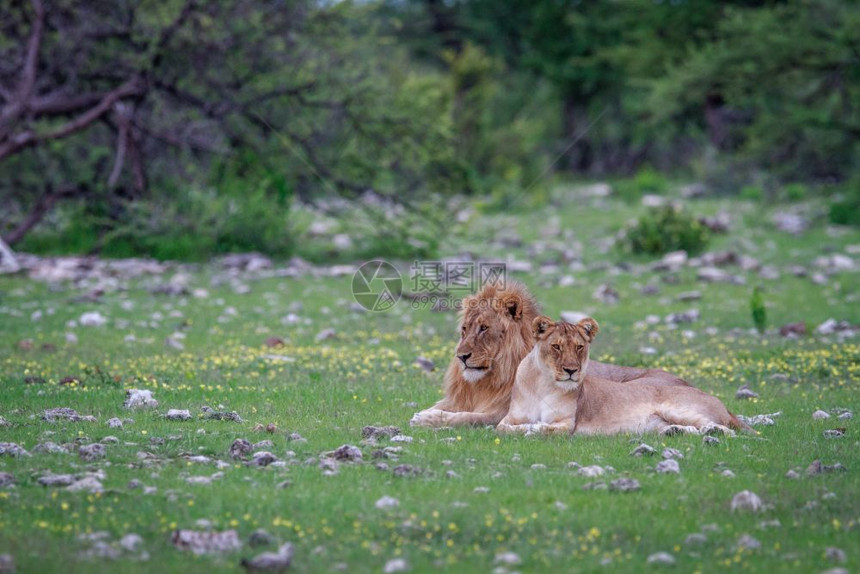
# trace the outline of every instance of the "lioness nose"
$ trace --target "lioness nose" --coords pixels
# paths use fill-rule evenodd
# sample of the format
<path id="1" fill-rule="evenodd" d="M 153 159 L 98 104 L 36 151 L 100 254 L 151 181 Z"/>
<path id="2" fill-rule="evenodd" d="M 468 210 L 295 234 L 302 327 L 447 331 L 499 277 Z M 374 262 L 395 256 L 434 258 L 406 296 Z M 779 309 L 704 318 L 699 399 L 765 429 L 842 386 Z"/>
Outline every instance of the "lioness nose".
<path id="1" fill-rule="evenodd" d="M 568 375 L 572 375 L 576 373 L 578 370 L 578 368 L 570 368 L 564 367 L 563 369 Z"/>
<path id="2" fill-rule="evenodd" d="M 467 354 L 463 354 L 459 355 L 459 359 L 463 362 L 464 366 L 466 364 L 468 359 L 472 356 L 472 353 L 465 353 Z"/>

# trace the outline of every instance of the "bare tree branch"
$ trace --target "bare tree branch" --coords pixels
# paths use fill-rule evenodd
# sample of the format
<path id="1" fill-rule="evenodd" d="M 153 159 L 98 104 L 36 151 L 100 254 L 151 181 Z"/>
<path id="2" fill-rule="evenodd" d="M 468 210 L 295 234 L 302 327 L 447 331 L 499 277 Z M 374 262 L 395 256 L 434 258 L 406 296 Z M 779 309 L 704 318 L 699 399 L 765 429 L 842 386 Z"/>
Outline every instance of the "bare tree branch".
<path id="1" fill-rule="evenodd" d="M 47 215 L 56 203 L 61 200 L 78 196 L 83 195 L 88 192 L 86 187 L 81 188 L 73 186 L 66 186 L 54 191 L 49 189 L 41 196 L 25 219 L 11 232 L 7 236 L 3 238 L 5 242 L 11 246 L 18 242 Z"/>
<path id="2" fill-rule="evenodd" d="M 134 78 L 106 94 L 98 104 L 70 121 L 51 131 L 39 134 L 31 130 L 23 132 L 0 144 L 0 160 L 13 154 L 25 148 L 33 146 L 45 141 L 62 138 L 72 134 L 88 126 L 109 111 L 116 102 L 123 98 L 142 94 L 144 90 L 143 82 L 138 78 Z"/>
<path id="3" fill-rule="evenodd" d="M 41 0 L 32 0 L 35 13 L 35 19 L 33 23 L 31 34 L 28 44 L 26 55 L 22 71 L 21 80 L 18 87 L 18 97 L 22 103 L 26 103 L 32 95 L 36 81 L 36 74 L 39 56 L 39 52 L 43 35 L 45 19 L 45 11 Z"/>

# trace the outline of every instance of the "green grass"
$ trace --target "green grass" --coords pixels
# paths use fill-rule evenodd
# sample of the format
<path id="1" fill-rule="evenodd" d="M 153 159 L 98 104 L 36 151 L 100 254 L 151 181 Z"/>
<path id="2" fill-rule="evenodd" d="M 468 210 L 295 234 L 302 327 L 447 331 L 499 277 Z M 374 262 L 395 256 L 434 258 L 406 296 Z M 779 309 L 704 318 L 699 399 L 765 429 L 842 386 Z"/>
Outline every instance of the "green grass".
<path id="1" fill-rule="evenodd" d="M 350 278 L 255 279 L 247 296 L 209 282 L 217 270 L 206 267 L 193 275 L 192 286 L 210 289 L 206 299 L 149 295 L 148 280 L 131 281 L 127 290 L 109 291 L 101 304 L 69 302 L 84 289 L 53 288 L 18 277 L 0 279 L 0 414 L 13 425 L 0 430 L 0 441 L 15 442 L 30 450 L 40 442 L 86 443 L 116 436 L 105 461 L 87 464 L 75 455 L 35 453 L 29 458 L 0 457 L 0 471 L 14 474 L 17 486 L 0 490 L 0 553 L 12 553 L 20 572 L 205 572 L 238 570 L 238 559 L 258 552 L 250 547 L 226 556 L 196 556 L 173 548 L 168 537 L 174 528 L 194 528 L 198 519 L 212 520 L 216 529 L 236 528 L 244 541 L 256 527 L 296 544 L 294 572 L 330 571 L 342 562 L 352 571 L 380 572 L 388 559 L 403 556 L 415 571 L 492 571 L 496 554 L 510 550 L 521 557 L 520 571 L 659 571 L 666 567 L 646 565 L 648 555 L 663 550 L 676 556 L 676 571 L 810 572 L 838 565 L 824 559 L 828 546 L 847 551 L 847 570 L 858 570 L 857 540 L 860 517 L 860 463 L 856 421 L 812 421 L 815 409 L 849 408 L 859 417 L 860 346 L 811 336 L 796 341 L 753 334 L 748 302 L 753 285 L 762 283 L 771 327 L 804 319 L 812 328 L 830 317 L 860 323 L 857 273 L 838 273 L 823 287 L 784 272 L 780 281 L 767 281 L 733 268 L 749 280 L 743 286 L 697 283 L 692 268 L 678 272 L 678 284 L 662 284 L 652 271 L 609 273 L 596 264 L 621 261 L 619 252 L 594 249 L 642 209 L 620 201 L 576 202 L 561 190 L 546 208 L 476 220 L 447 237 L 446 256 L 465 250 L 540 262 L 542 257 L 519 249 L 488 247 L 500 222 L 516 228 L 526 244 L 537 240 L 581 250 L 585 271 L 573 273 L 576 283 L 563 289 L 537 272 L 516 275 L 533 289 L 551 316 L 568 309 L 590 312 L 602 325 L 591 356 L 632 364 L 666 367 L 724 400 L 731 411 L 747 415 L 783 411 L 773 427 L 759 427 L 760 435 L 723 438 L 718 446 L 704 446 L 700 437 L 642 437 L 655 448 L 672 447 L 684 452 L 680 475 L 659 475 L 653 470 L 660 457 L 631 458 L 637 437 L 501 438 L 488 429 L 410 430 L 409 417 L 439 397 L 442 373 L 456 343 L 456 315 L 412 310 L 403 301 L 386 314 L 351 311 Z M 694 214 L 733 213 L 736 228 L 728 236 L 715 236 L 709 250 L 734 249 L 781 268 L 860 243 L 860 232 L 816 226 L 801 238 L 784 235 L 763 224 L 769 213 L 753 203 L 702 201 L 690 205 Z M 335 477 L 304 461 L 346 443 L 359 445 L 364 424 L 396 425 L 415 439 L 388 465 L 409 464 L 422 472 L 404 478 L 374 468 L 373 446 L 363 446 L 364 464 L 343 464 Z M 149 561 L 85 559 L 78 535 L 107 530 L 113 541 L 130 532 L 142 535 Z M 35 480 L 47 471 L 80 472 L 103 469 L 105 493 L 92 495 L 39 486 Z M 285 467 L 246 468 L 226 453 L 236 437 L 273 441 L 272 453 L 289 462 Z M 694 307 L 702 312 L 692 340 L 666 326 L 636 327 L 649 314 L 664 315 Z M 196 417 L 204 405 L 238 411 L 245 423 L 213 421 L 168 422 L 160 416 L 169 408 L 190 409 Z M 187 463 L 185 454 L 203 454 L 232 464 L 211 486 L 186 484 L 185 477 L 215 474 L 215 464 Z M 62 406 L 97 417 L 98 423 L 48 423 L 38 418 L 43 409 Z M 124 388 L 149 388 L 161 404 L 156 411 L 124 410 Z M 731 496 L 745 488 L 759 494 L 767 507 L 758 514 L 730 512 Z M 626 493 L 583 489 L 586 483 L 624 476 L 639 479 L 641 491 Z M 600 478 L 578 477 L 568 462 L 614 466 L 616 472 Z M 109 317 L 108 326 L 68 328 L 66 323 L 93 309 Z M 593 289 L 607 281 L 622 295 L 617 306 L 592 300 Z M 807 477 L 804 469 L 814 460 L 845 465 L 847 471 Z M 280 320 L 297 300 L 309 324 L 283 325 Z M 753 401 L 736 401 L 733 391 L 744 382 L 761 395 Z M 435 360 L 438 371 L 427 375 L 411 363 L 419 354 Z M 184 351 L 166 348 L 163 339 L 178 330 L 185 332 Z M 737 551 L 737 540 L 746 533 L 762 542 L 759 550 Z M 685 537 L 715 524 L 702 546 L 686 546 Z M 398 508 L 380 511 L 373 505 L 383 494 L 400 499 Z M 552 216 L 557 216 L 562 236 L 540 237 Z M 677 293 L 700 289 L 702 301 L 679 304 Z M 658 296 L 641 296 L 637 289 L 652 281 L 662 286 Z M 109 429 L 105 422 L 112 416 L 135 419 L 122 429 Z M 270 350 L 262 344 L 270 335 L 285 338 L 286 347 Z M 153 495 L 126 486 L 133 478 L 158 489 Z M 315 344 L 315 335 L 330 326 L 338 338 Z M 845 439 L 824 438 L 824 429 L 846 427 Z M 253 428 L 270 422 L 279 428 L 273 435 Z M 82 384 L 61 387 L 59 380 L 76 375 Z M 145 466 L 138 452 L 151 452 L 158 461 Z M 271 353 L 293 357 L 293 363 L 264 358 Z M 225 307 L 235 307 L 237 314 L 219 323 Z M 67 330 L 77 333 L 78 344 L 64 343 Z M 307 443 L 288 441 L 291 431 L 305 436 Z M 799 481 L 784 478 L 790 468 L 801 473 Z M 18 348 L 24 338 L 34 341 L 31 351 Z M 760 522 L 773 520 L 782 526 L 760 529 Z M 25 384 L 25 377 L 41 377 L 45 383 Z M 29 318 L 37 309 L 45 315 L 37 322 Z M 151 327 L 153 312 L 164 317 Z M 647 345 L 659 354 L 641 354 Z"/>

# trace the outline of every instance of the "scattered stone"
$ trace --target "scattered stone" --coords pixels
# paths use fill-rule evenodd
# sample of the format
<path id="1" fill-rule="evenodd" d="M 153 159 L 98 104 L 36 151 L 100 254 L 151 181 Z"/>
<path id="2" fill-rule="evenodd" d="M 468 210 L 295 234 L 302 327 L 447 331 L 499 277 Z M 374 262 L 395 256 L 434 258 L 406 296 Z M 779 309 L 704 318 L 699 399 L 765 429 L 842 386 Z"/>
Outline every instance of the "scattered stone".
<path id="1" fill-rule="evenodd" d="M 0 488 L 4 488 L 12 485 L 16 482 L 14 477 L 12 474 L 5 472 L 0 472 Z"/>
<path id="2" fill-rule="evenodd" d="M 495 555 L 494 562 L 495 564 L 514 565 L 518 565 L 522 563 L 522 560 L 519 555 L 513 552 L 507 551 L 509 552 L 500 553 Z"/>
<path id="3" fill-rule="evenodd" d="M 123 428 L 123 422 L 118 418 L 115 417 L 110 419 L 107 422 L 107 426 L 110 428 Z"/>
<path id="4" fill-rule="evenodd" d="M 603 304 L 617 304 L 620 300 L 620 295 L 610 284 L 601 284 L 594 292 L 592 296 Z"/>
<path id="5" fill-rule="evenodd" d="M 257 451 L 252 456 L 252 460 L 247 463 L 248 466 L 265 467 L 279 460 L 278 458 L 270 452 L 266 451 Z"/>
<path id="6" fill-rule="evenodd" d="M 393 470 L 393 475 L 397 477 L 412 477 L 417 476 L 421 474 L 421 470 L 418 468 L 411 465 L 406 464 L 402 464 L 397 466 Z"/>
<path id="7" fill-rule="evenodd" d="M 672 324 L 676 325 L 681 324 L 689 324 L 698 321 L 700 317 L 700 311 L 697 309 L 692 309 L 687 311 L 676 313 L 672 313 L 667 316 L 664 321 L 668 324 Z"/>
<path id="8" fill-rule="evenodd" d="M 268 439 L 264 439 L 253 444 L 253 449 L 257 450 L 270 449 L 274 447 L 273 441 Z"/>
<path id="9" fill-rule="evenodd" d="M 287 435 L 287 440 L 292 441 L 290 442 L 305 443 L 308 441 L 303 436 L 296 432 L 294 432 Z"/>
<path id="10" fill-rule="evenodd" d="M 143 538 L 139 535 L 134 533 L 130 533 L 123 536 L 119 541 L 119 546 L 128 552 L 133 553 L 137 552 L 143 543 Z"/>
<path id="11" fill-rule="evenodd" d="M 647 561 L 648 564 L 666 565 L 674 565 L 676 561 L 674 557 L 670 554 L 666 552 L 658 552 L 648 556 Z"/>
<path id="12" fill-rule="evenodd" d="M 31 456 L 29 452 L 22 447 L 15 443 L 7 442 L 0 442 L 0 456 L 9 456 L 14 457 Z"/>
<path id="13" fill-rule="evenodd" d="M 738 540 L 737 544 L 737 548 L 743 550 L 756 550 L 760 549 L 762 545 L 761 542 L 748 534 L 743 534 Z"/>
<path id="14" fill-rule="evenodd" d="M 702 297 L 701 291 L 690 291 L 688 292 L 683 292 L 677 295 L 677 300 L 681 302 L 688 302 L 699 301 Z"/>
<path id="15" fill-rule="evenodd" d="M 339 473 L 340 463 L 333 458 L 324 458 L 319 461 L 319 468 L 321 469 L 324 476 L 333 476 Z"/>
<path id="16" fill-rule="evenodd" d="M 640 490 L 641 486 L 638 480 L 631 478 L 620 478 L 609 482 L 609 491 L 626 492 L 634 492 Z"/>
<path id="17" fill-rule="evenodd" d="M 729 469 L 726 469 L 722 471 L 721 476 L 725 477 L 726 478 L 733 478 L 735 477 L 735 473 Z"/>
<path id="18" fill-rule="evenodd" d="M 781 326 L 779 332 L 781 336 L 786 337 L 796 337 L 805 336 L 807 333 L 807 327 L 805 322 L 802 321 L 800 322 L 791 323 Z"/>
<path id="19" fill-rule="evenodd" d="M 748 417 L 741 415 L 736 415 L 739 420 L 746 423 L 751 426 L 770 426 L 775 425 L 774 418 L 781 416 L 782 412 L 780 411 L 775 413 L 754 415 L 753 417 Z"/>
<path id="20" fill-rule="evenodd" d="M 835 547 L 828 547 L 825 551 L 825 555 L 826 559 L 834 562 L 843 563 L 848 559 L 845 552 L 839 548 Z"/>
<path id="21" fill-rule="evenodd" d="M 124 403 L 124 407 L 129 409 L 144 408 L 154 408 L 158 406 L 158 401 L 153 398 L 152 391 L 148 390 L 134 389 L 128 389 L 126 392 L 126 398 Z"/>
<path id="22" fill-rule="evenodd" d="M 656 454 L 656 450 L 648 444 L 640 443 L 634 450 L 630 452 L 630 456 L 640 457 L 645 456 L 651 456 Z"/>
<path id="23" fill-rule="evenodd" d="M 293 485 L 291 480 L 284 480 L 276 485 L 276 488 L 280 489 L 284 489 L 288 488 Z"/>
<path id="24" fill-rule="evenodd" d="M 714 446 L 719 445 L 721 441 L 716 437 L 714 436 L 709 435 L 705 435 L 704 437 L 703 435 L 703 444 L 705 445 Z"/>
<path id="25" fill-rule="evenodd" d="M 605 481 L 593 481 L 583 485 L 583 490 L 591 491 L 592 490 L 607 490 L 607 485 Z"/>
<path id="26" fill-rule="evenodd" d="M 327 328 L 320 332 L 316 335 L 315 340 L 318 342 L 334 339 L 337 335 L 336 331 L 331 328 Z"/>
<path id="27" fill-rule="evenodd" d="M 232 459 L 240 459 L 251 453 L 252 449 L 251 443 L 247 440 L 243 438 L 237 438 L 231 445 L 228 452 Z"/>
<path id="28" fill-rule="evenodd" d="M 238 415 L 237 411 L 216 411 L 206 406 L 201 407 L 205 419 L 210 420 L 228 421 L 240 423 L 245 421 Z"/>
<path id="29" fill-rule="evenodd" d="M 324 454 L 324 456 L 331 457 L 338 461 L 357 462 L 361 462 L 363 459 L 362 451 L 357 447 L 349 444 L 345 444 L 335 450 Z"/>
<path id="30" fill-rule="evenodd" d="M 601 476 L 605 474 L 604 468 L 598 465 L 592 465 L 590 466 L 582 467 L 577 470 L 578 474 L 585 477 L 590 478 L 597 477 Z"/>
<path id="31" fill-rule="evenodd" d="M 81 445 L 78 450 L 79 457 L 86 461 L 95 461 L 104 458 L 106 454 L 106 449 L 104 445 L 99 443 L 94 443 L 87 445 Z"/>
<path id="32" fill-rule="evenodd" d="M 792 469 L 791 469 L 786 472 L 785 477 L 786 478 L 790 479 L 795 480 L 800 478 L 800 474 L 794 470 Z"/>
<path id="33" fill-rule="evenodd" d="M 47 441 L 38 444 L 33 448 L 33 452 L 45 453 L 54 454 L 69 454 L 69 450 L 66 445 L 60 445 L 55 443 L 51 441 Z"/>
<path id="34" fill-rule="evenodd" d="M 174 546 L 182 550 L 188 550 L 197 555 L 217 553 L 225 553 L 235 551 L 241 548 L 241 542 L 236 531 L 231 529 L 222 532 L 210 531 L 176 530 L 171 534 L 171 541 Z"/>
<path id="35" fill-rule="evenodd" d="M 40 417 L 44 420 L 52 423 L 61 420 L 67 420 L 71 422 L 78 422 L 84 419 L 75 410 L 70 408 L 61 407 L 59 408 L 46 409 Z"/>
<path id="36" fill-rule="evenodd" d="M 412 443 L 414 439 L 413 438 L 412 436 L 402 435 L 397 435 L 390 438 L 391 442 L 398 443 L 396 442 L 405 443 Z"/>
<path id="37" fill-rule="evenodd" d="M 90 327 L 99 327 L 104 326 L 107 322 L 107 318 L 102 315 L 98 312 L 86 312 L 81 315 L 78 321 L 80 325 Z"/>
<path id="38" fill-rule="evenodd" d="M 75 482 L 75 476 L 68 474 L 49 474 L 40 477 L 37 479 L 37 483 L 46 487 L 65 487 L 69 486 Z"/>
<path id="39" fill-rule="evenodd" d="M 253 531 L 249 536 L 248 542 L 249 546 L 254 547 L 266 546 L 275 543 L 275 539 L 269 532 L 261 528 Z"/>
<path id="40" fill-rule="evenodd" d="M 291 563 L 294 552 L 294 546 L 289 542 L 282 545 L 276 553 L 270 552 L 265 552 L 251 559 L 242 559 L 239 564 L 248 571 L 273 571 L 282 572 L 288 569 Z"/>
<path id="41" fill-rule="evenodd" d="M 103 488 L 102 484 L 95 476 L 86 476 L 74 482 L 65 489 L 72 492 L 81 492 L 81 491 L 93 493 L 102 492 Z"/>
<path id="42" fill-rule="evenodd" d="M 666 459 L 658 463 L 655 468 L 658 473 L 667 473 L 680 474 L 680 468 L 677 460 L 669 458 L 671 459 Z"/>
<path id="43" fill-rule="evenodd" d="M 560 315 L 561 320 L 570 323 L 576 323 L 585 318 L 589 317 L 590 315 L 586 313 L 578 311 L 562 311 Z"/>
<path id="44" fill-rule="evenodd" d="M 277 348 L 284 347 L 286 344 L 283 338 L 277 337 L 270 337 L 265 340 L 265 346 L 272 348 Z"/>
<path id="45" fill-rule="evenodd" d="M 0 238 L 0 274 L 10 274 L 17 273 L 21 270 L 21 266 L 11 248 Z M 9 570 L 5 570 L 0 566 L 0 572 L 14 571 L 14 566 Z M 0 555 L 1 556 L 9 558 L 10 563 L 12 563 L 11 556 L 7 555 Z"/>
<path id="46" fill-rule="evenodd" d="M 702 533 L 693 533 L 688 535 L 685 539 L 684 544 L 686 546 L 699 546 L 705 544 L 707 541 L 707 536 Z"/>
<path id="47" fill-rule="evenodd" d="M 390 426 L 378 427 L 369 425 L 362 428 L 362 435 L 364 439 L 372 438 L 370 439 L 390 438 L 401 434 L 401 428 L 394 426 Z"/>
<path id="48" fill-rule="evenodd" d="M 740 510 L 745 511 L 757 512 L 762 509 L 763 503 L 758 495 L 748 490 L 744 490 L 734 495 L 731 502 L 731 510 L 734 511 Z"/>
<path id="49" fill-rule="evenodd" d="M 751 399 L 754 398 L 758 398 L 759 394 L 749 389 L 749 385 L 745 384 L 736 390 L 735 398 L 741 400 Z"/>
<path id="50" fill-rule="evenodd" d="M 422 356 L 420 356 L 415 359 L 414 363 L 419 367 L 426 372 L 430 373 L 435 371 L 436 369 L 435 363 L 431 360 Z"/>
<path id="51" fill-rule="evenodd" d="M 683 459 L 685 455 L 678 450 L 670 447 L 666 447 L 662 452 L 662 457 L 665 459 Z"/>
<path id="52" fill-rule="evenodd" d="M 188 421 L 192 419 L 192 414 L 191 416 L 190 410 L 169 409 L 166 415 L 165 414 L 165 419 L 173 421 Z"/>
<path id="53" fill-rule="evenodd" d="M 822 420 L 830 418 L 831 415 L 825 411 L 821 410 L 816 410 L 816 411 L 812 413 L 812 419 L 815 420 Z"/>
<path id="54" fill-rule="evenodd" d="M 388 509 L 396 507 L 400 504 L 398 499 L 385 495 L 376 501 L 375 506 L 378 509 Z"/>
<path id="55" fill-rule="evenodd" d="M 405 559 L 401 558 L 395 558 L 387 561 L 385 565 L 383 570 L 384 574 L 393 574 L 401 572 L 408 572 L 411 568 L 409 564 Z"/>
<path id="56" fill-rule="evenodd" d="M 738 285 L 742 285 L 746 283 L 746 279 L 742 276 L 737 275 L 733 275 L 721 269 L 714 267 L 703 267 L 698 270 L 697 276 L 697 280 L 709 283 L 728 283 Z"/>
<path id="57" fill-rule="evenodd" d="M 545 469 L 547 468 L 545 464 L 539 463 L 534 463 L 536 464 L 532 464 L 530 468 L 533 470 L 540 470 Z"/>
<path id="58" fill-rule="evenodd" d="M 772 221 L 778 230 L 795 235 L 800 235 L 808 228 L 809 224 L 808 220 L 798 214 L 794 214 L 789 212 L 779 211 L 772 216 Z"/>

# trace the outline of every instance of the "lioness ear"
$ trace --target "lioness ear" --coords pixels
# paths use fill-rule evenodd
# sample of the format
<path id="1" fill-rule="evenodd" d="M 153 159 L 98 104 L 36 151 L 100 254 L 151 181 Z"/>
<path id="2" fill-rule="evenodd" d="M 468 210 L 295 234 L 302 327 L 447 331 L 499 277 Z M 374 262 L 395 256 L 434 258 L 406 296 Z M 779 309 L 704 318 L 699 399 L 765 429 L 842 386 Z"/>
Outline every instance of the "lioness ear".
<path id="1" fill-rule="evenodd" d="M 599 327 L 597 323 L 593 318 L 588 317 L 581 320 L 577 323 L 584 330 L 586 335 L 589 342 L 594 339 L 599 330 Z"/>
<path id="2" fill-rule="evenodd" d="M 554 325 L 554 321 L 550 318 L 546 316 L 539 316 L 532 321 L 533 332 L 536 340 L 542 340 Z"/>
<path id="3" fill-rule="evenodd" d="M 524 301 L 519 295 L 512 293 L 504 294 L 500 297 L 500 303 L 502 307 L 510 316 L 513 320 L 520 320 L 522 317 Z"/>

